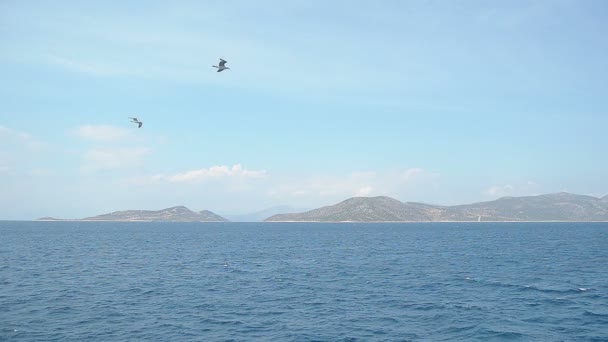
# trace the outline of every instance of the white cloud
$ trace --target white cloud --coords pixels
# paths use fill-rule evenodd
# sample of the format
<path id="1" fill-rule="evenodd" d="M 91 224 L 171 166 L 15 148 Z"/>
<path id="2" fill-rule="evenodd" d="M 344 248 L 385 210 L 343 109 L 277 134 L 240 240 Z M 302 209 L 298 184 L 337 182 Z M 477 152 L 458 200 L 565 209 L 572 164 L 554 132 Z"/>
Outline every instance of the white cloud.
<path id="1" fill-rule="evenodd" d="M 354 172 L 342 175 L 338 174 L 331 176 L 296 176 L 292 174 L 283 174 L 271 173 L 261 169 L 251 169 L 239 164 L 229 165 L 217 165 L 204 168 L 173 173 L 151 174 L 147 176 L 138 176 L 132 175 L 125 179 L 126 185 L 137 193 L 163 194 L 163 201 L 169 205 L 179 203 L 198 208 L 207 208 L 211 210 L 220 207 L 224 210 L 246 211 L 251 208 L 284 204 L 305 208 L 312 208 L 335 203 L 351 197 L 384 195 L 403 200 L 429 201 L 436 193 L 434 186 L 438 181 L 439 174 L 418 168 L 412 169 L 383 170 L 371 172 Z M 415 177 L 403 177 L 414 173 Z"/>
<path id="2" fill-rule="evenodd" d="M 316 199 L 327 200 L 338 200 L 355 196 L 374 196 L 383 195 L 401 198 L 413 196 L 422 189 L 434 188 L 439 174 L 427 171 L 421 168 L 411 168 L 404 170 L 395 170 L 376 172 L 354 172 L 345 176 L 323 177 L 315 177 L 283 182 L 268 191 L 269 196 L 276 198 L 282 198 L 307 199 L 312 201 Z"/>
<path id="3" fill-rule="evenodd" d="M 39 150 L 44 148 L 48 146 L 47 144 L 33 137 L 29 133 L 22 131 L 13 129 L 0 125 L 0 141 L 4 140 L 4 141 L 8 142 L 17 143 L 16 144 L 27 148 L 31 150 Z"/>
<path id="4" fill-rule="evenodd" d="M 492 196 L 507 196 L 513 193 L 514 189 L 515 188 L 511 185 L 507 184 L 508 185 L 498 185 L 492 186 L 485 191 L 486 194 Z"/>
<path id="5" fill-rule="evenodd" d="M 83 156 L 84 163 L 82 169 L 86 171 L 106 170 L 126 168 L 136 166 L 142 163 L 145 156 L 146 156 L 152 151 L 148 148 L 140 147 L 120 147 L 116 148 L 93 148 L 86 151 Z"/>
<path id="6" fill-rule="evenodd" d="M 361 188 L 357 191 L 356 196 L 362 197 L 360 196 L 369 196 L 373 191 L 373 187 L 368 185 L 368 186 L 361 187 Z"/>
<path id="7" fill-rule="evenodd" d="M 527 181 L 524 183 L 518 183 L 514 185 L 513 184 L 495 185 L 491 186 L 482 192 L 484 195 L 496 198 L 496 197 L 513 196 L 521 196 L 538 195 L 538 184 L 533 181 Z"/>
<path id="8" fill-rule="evenodd" d="M 407 181 L 409 180 L 413 180 L 415 177 L 423 175 L 425 173 L 424 169 L 420 168 L 410 168 L 403 172 L 403 179 Z"/>
<path id="9" fill-rule="evenodd" d="M 234 87 L 264 89 L 283 92 L 293 90 L 300 94 L 301 90 L 308 90 L 307 96 L 314 92 L 325 96 L 327 90 L 364 89 L 376 85 L 386 87 L 402 87 L 396 72 L 365 64 L 367 60 L 358 58 L 353 61 L 343 61 L 329 69 L 319 69 L 318 65 L 324 62 L 325 57 L 313 52 L 294 54 L 289 45 L 272 43 L 262 37 L 235 35 L 225 32 L 218 36 L 204 32 L 196 32 L 174 28 L 180 26 L 151 28 L 131 19 L 112 23 L 104 19 L 95 20 L 96 24 L 91 26 L 92 17 L 87 17 L 86 39 L 94 38 L 104 41 L 106 48 L 102 51 L 88 51 L 66 50 L 60 55 L 46 55 L 46 62 L 61 69 L 95 77 L 132 77 L 146 79 L 166 79 L 190 82 L 229 85 Z M 220 51 L 238 71 L 238 77 L 228 74 L 224 77 L 215 77 L 210 66 L 218 56 L 210 55 L 205 46 L 213 46 L 215 51 Z M 224 24 L 217 20 L 225 14 L 223 9 L 215 11 L 207 4 L 202 12 L 197 8 L 194 12 L 208 15 L 206 22 L 213 22 L 220 27 Z M 317 40 L 322 49 L 337 49 L 332 41 Z M 349 46 L 355 52 L 361 44 L 355 39 L 351 39 Z M 141 46 L 147 49 L 146 59 L 137 58 Z M 270 58 L 274 61 L 273 68 L 264 68 Z M 397 63 L 400 68 L 418 70 Z M 201 60 L 208 60 L 201 69 Z M 183 9 L 184 14 L 192 11 Z M 336 50 L 340 55 L 345 52 Z M 78 25 L 78 19 L 72 25 Z"/>
<path id="10" fill-rule="evenodd" d="M 151 153 L 152 149 L 141 145 L 147 142 L 140 137 L 132 134 L 129 129 L 117 126 L 101 124 L 86 124 L 73 129 L 71 133 L 75 136 L 94 145 L 86 146 L 82 153 L 82 159 L 81 170 L 87 172 L 106 170 L 114 170 L 131 168 L 143 164 L 144 159 Z"/>
<path id="11" fill-rule="evenodd" d="M 29 176 L 34 177 L 39 177 L 48 176 L 53 174 L 53 171 L 49 169 L 45 168 L 36 168 L 34 169 L 33 169 L 28 172 Z"/>
<path id="12" fill-rule="evenodd" d="M 267 176 L 267 172 L 264 170 L 248 170 L 243 168 L 241 164 L 236 164 L 231 167 L 224 165 L 188 171 L 171 175 L 157 175 L 152 177 L 152 181 L 166 181 L 172 183 L 190 183 L 206 181 L 211 179 L 234 178 L 244 179 L 247 178 L 262 178 Z"/>
<path id="13" fill-rule="evenodd" d="M 104 77 L 117 76 L 129 74 L 127 70 L 105 63 L 93 61 L 80 61 L 73 59 L 57 56 L 50 56 L 49 60 L 51 63 L 67 70 L 90 75 Z"/>
<path id="14" fill-rule="evenodd" d="M 84 125 L 76 128 L 75 134 L 82 139 L 101 142 L 114 142 L 122 140 L 129 136 L 129 131 L 125 128 L 108 125 Z"/>
<path id="15" fill-rule="evenodd" d="M 45 158 L 50 155 L 49 150 L 50 145 L 43 141 L 39 140 L 28 133 L 17 129 L 10 128 L 0 125 L 0 174 L 9 175 L 26 175 L 29 168 L 36 167 L 40 164 L 44 164 L 49 162 Z"/>

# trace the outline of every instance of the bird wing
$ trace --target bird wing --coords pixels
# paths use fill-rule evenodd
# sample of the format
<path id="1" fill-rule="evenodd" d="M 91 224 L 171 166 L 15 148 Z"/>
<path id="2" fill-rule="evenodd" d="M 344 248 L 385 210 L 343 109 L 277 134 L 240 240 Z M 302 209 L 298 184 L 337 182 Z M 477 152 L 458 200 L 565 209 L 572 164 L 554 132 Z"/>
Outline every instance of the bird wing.
<path id="1" fill-rule="evenodd" d="M 143 122 L 138 122 L 138 128 L 141 128 L 143 124 Z"/>
<path id="2" fill-rule="evenodd" d="M 226 60 L 222 59 L 220 59 L 219 65 L 220 67 L 224 67 L 227 62 Z"/>

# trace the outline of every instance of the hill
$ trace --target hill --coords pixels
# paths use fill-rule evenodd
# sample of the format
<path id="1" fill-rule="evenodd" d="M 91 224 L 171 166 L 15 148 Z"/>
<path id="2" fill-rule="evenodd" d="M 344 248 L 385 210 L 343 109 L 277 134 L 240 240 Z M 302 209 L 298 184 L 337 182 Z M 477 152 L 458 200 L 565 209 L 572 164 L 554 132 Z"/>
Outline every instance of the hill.
<path id="1" fill-rule="evenodd" d="M 395 199 L 384 196 L 377 197 L 356 197 L 348 199 L 335 205 L 319 208 L 302 213 L 284 214 L 274 215 L 264 221 L 347 221 L 366 222 L 389 221 L 430 221 L 441 215 L 442 210 L 440 207 L 418 203 L 403 203 Z"/>
<path id="2" fill-rule="evenodd" d="M 267 222 L 280 221 L 342 222 L 346 221 L 361 222 L 426 222 L 449 221 L 595 221 L 608 221 L 608 202 L 605 197 L 601 199 L 594 197 L 561 192 L 553 194 L 519 197 L 504 197 L 494 201 L 482 202 L 464 205 L 448 206 L 443 206 L 409 202 L 404 203 L 392 198 L 383 196 L 377 197 L 355 197 L 336 204 L 300 213 L 274 215 L 266 219 Z"/>
<path id="3" fill-rule="evenodd" d="M 281 213 L 286 213 L 303 211 L 307 209 L 299 209 L 285 205 L 280 205 L 282 206 L 277 206 L 258 211 L 251 213 L 246 214 L 230 215 L 222 215 L 233 222 L 258 222 L 262 221 L 270 216 L 275 215 Z"/>
<path id="4" fill-rule="evenodd" d="M 115 212 L 82 219 L 88 221 L 156 221 L 179 222 L 224 222 L 228 220 L 210 211 L 206 210 L 195 212 L 183 206 L 178 206 L 156 211 L 142 210 L 135 210 L 117 211 Z"/>

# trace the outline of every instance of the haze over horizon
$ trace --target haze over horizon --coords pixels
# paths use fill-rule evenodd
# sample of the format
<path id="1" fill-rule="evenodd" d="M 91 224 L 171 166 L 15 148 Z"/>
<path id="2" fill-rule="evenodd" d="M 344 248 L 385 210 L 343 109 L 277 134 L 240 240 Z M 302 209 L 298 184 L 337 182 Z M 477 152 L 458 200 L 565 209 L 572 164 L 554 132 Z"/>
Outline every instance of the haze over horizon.
<path id="1" fill-rule="evenodd" d="M 35 2 L 1 1 L 0 7 L 0 219 L 31 219 L 44 216 L 76 218 L 129 209 L 159 209 L 181 205 L 197 211 L 205 209 L 220 214 L 245 214 L 280 205 L 314 209 L 355 196 L 389 196 L 399 200 L 449 205 L 493 200 L 501 197 L 566 192 L 602 197 L 608 193 L 607 93 L 608 85 L 608 2 L 597 0 L 514 1 L 506 3 L 474 1 L 446 2 L 424 1 L 331 2 L 266 0 L 253 3 L 245 1 L 204 2 Z M 218 74 L 213 67 L 221 56 L 231 69 Z M 128 121 L 132 115 L 144 122 L 141 130 Z"/>

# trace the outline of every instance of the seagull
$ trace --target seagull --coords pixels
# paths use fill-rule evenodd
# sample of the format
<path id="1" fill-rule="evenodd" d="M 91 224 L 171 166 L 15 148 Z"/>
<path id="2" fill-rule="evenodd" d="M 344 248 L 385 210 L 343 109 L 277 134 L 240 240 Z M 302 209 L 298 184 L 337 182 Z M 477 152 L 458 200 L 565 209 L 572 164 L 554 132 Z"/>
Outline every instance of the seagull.
<path id="1" fill-rule="evenodd" d="M 138 124 L 138 128 L 141 128 L 143 124 L 144 123 L 140 121 L 136 118 L 130 117 L 131 121 L 132 122 Z"/>
<path id="2" fill-rule="evenodd" d="M 217 72 L 220 72 L 226 69 L 230 69 L 230 68 L 225 66 L 225 64 L 228 62 L 225 60 L 220 58 L 220 61 L 218 66 L 211 66 L 218 69 Z"/>

